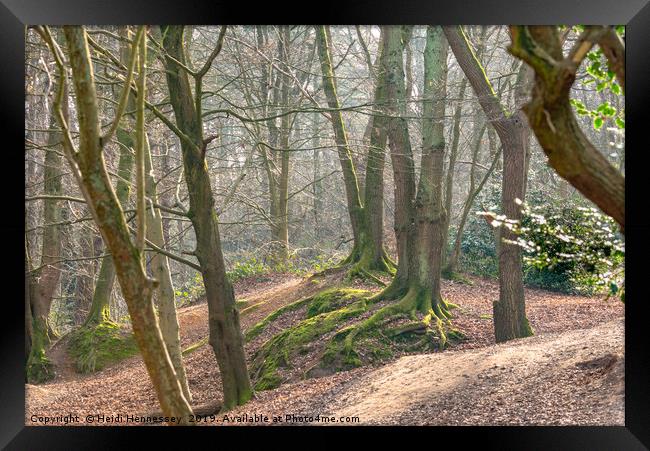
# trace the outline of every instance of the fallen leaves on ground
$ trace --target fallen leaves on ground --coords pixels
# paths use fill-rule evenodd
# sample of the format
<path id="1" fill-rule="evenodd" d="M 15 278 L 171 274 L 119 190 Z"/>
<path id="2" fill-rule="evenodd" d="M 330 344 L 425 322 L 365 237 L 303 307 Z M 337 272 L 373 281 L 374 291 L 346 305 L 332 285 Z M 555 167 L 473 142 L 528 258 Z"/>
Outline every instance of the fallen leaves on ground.
<path id="1" fill-rule="evenodd" d="M 536 289 L 526 289 L 527 314 L 537 337 L 495 345 L 492 321 L 492 302 L 498 298 L 498 285 L 495 281 L 471 277 L 472 284 L 443 281 L 443 296 L 459 306 L 454 312 L 453 325 L 466 334 L 466 340 L 441 353 L 407 356 L 378 368 L 366 367 L 315 379 L 299 380 L 301 371 L 287 372 L 288 383 L 275 390 L 257 393 L 256 398 L 229 415 L 265 413 L 271 416 L 328 414 L 361 417 L 360 411 L 373 411 L 372 416 L 360 419 L 363 424 L 623 424 L 623 395 L 622 391 L 624 352 L 623 328 L 624 304 L 614 299 L 564 295 Z M 93 415 L 145 414 L 159 410 L 155 393 L 141 359 L 137 355 L 94 374 L 82 375 L 69 371 L 60 343 L 54 356 L 61 369 L 54 380 L 38 386 L 26 385 L 26 424 L 32 425 L 31 416 Z M 260 304 L 240 319 L 245 331 L 278 308 L 340 282 L 341 275 L 334 273 L 315 280 L 284 275 L 272 278 L 265 283 L 243 282 L 236 286 L 237 299 L 247 299 L 247 306 Z M 221 399 L 221 384 L 216 360 L 210 346 L 205 345 L 186 357 L 185 364 L 194 405 L 211 403 Z M 403 367 L 407 374 L 425 371 L 429 363 L 440 375 L 418 378 L 426 395 L 403 401 L 392 399 L 392 407 L 380 408 L 388 400 L 379 396 L 370 410 L 363 410 L 358 401 L 368 387 L 399 393 L 404 387 L 404 374 L 394 371 Z M 207 305 L 203 303 L 179 309 L 182 347 L 186 347 L 208 336 Z M 536 349 L 495 367 L 489 366 L 501 350 L 512 348 L 513 355 L 518 355 L 516 348 L 528 345 Z M 271 326 L 272 330 L 286 327 L 300 319 L 297 315 Z M 250 357 L 264 341 L 256 339 L 246 347 Z M 458 374 L 454 359 L 466 360 L 468 370 Z M 447 387 L 439 393 L 434 390 L 438 381 Z M 480 356 L 481 363 L 472 363 L 471 356 Z M 362 283 L 355 283 L 360 288 L 378 288 Z M 421 387 L 411 385 L 412 391 L 419 392 Z"/>

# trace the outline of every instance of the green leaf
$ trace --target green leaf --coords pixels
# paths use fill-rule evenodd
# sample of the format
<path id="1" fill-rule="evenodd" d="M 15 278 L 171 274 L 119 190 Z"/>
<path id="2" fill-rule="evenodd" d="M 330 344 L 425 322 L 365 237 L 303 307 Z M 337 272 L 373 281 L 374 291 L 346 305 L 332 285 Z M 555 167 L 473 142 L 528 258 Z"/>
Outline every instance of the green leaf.
<path id="1" fill-rule="evenodd" d="M 621 93 L 621 89 L 620 85 L 616 83 L 612 83 L 610 87 L 611 91 L 618 95 L 622 94 Z"/>
<path id="2" fill-rule="evenodd" d="M 604 121 L 602 117 L 595 117 L 593 121 L 593 125 L 594 129 L 599 130 L 603 125 Z"/>
<path id="3" fill-rule="evenodd" d="M 624 120 L 620 118 L 616 118 L 615 121 L 616 124 L 618 128 L 623 129 L 625 129 L 625 122 Z"/>
<path id="4" fill-rule="evenodd" d="M 618 286 L 616 283 L 612 282 L 610 284 L 610 290 L 611 294 L 615 295 L 618 291 Z"/>

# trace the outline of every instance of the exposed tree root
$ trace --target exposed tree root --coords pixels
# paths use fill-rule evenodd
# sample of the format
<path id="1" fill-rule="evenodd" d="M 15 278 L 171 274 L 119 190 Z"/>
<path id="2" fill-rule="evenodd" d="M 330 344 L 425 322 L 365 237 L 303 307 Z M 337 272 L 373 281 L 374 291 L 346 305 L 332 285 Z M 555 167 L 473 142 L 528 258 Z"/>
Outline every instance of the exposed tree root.
<path id="1" fill-rule="evenodd" d="M 447 342 L 445 327 L 450 328 L 451 313 L 448 304 L 441 298 L 433 300 L 431 290 L 417 287 L 410 287 L 402 299 L 396 303 L 381 308 L 370 317 L 359 324 L 352 327 L 346 334 L 343 350 L 348 355 L 354 353 L 354 342 L 356 337 L 374 329 L 380 334 L 383 325 L 394 316 L 406 315 L 418 323 L 417 327 L 412 323 L 406 325 L 404 330 L 398 329 L 396 335 L 402 335 L 410 329 L 414 331 L 419 330 L 425 331 L 430 330 L 437 334 L 440 341 L 439 348 L 444 348 Z M 417 316 L 418 312 L 424 315 L 422 319 L 418 321 Z"/>
<path id="2" fill-rule="evenodd" d="M 257 351 L 254 357 L 251 370 L 251 376 L 255 383 L 255 389 L 260 390 L 275 388 L 283 381 L 277 370 L 282 367 L 291 367 L 291 356 L 300 352 L 313 341 L 323 335 L 336 330 L 340 327 L 341 322 L 364 313 L 372 303 L 368 298 L 369 292 L 363 290 L 343 289 L 330 289 L 322 292 L 312 297 L 298 301 L 299 306 L 308 305 L 306 312 L 306 319 L 272 337 Z M 257 335 L 269 323 L 280 315 L 276 312 L 255 326 Z M 295 305 L 289 309 L 283 308 L 280 314 L 296 308 Z"/>
<path id="3" fill-rule="evenodd" d="M 390 257 L 384 250 L 379 257 L 375 257 L 373 249 L 369 246 L 356 246 L 347 257 L 337 267 L 342 270 L 347 270 L 346 280 L 351 280 L 357 278 L 371 281 L 386 288 L 386 284 L 376 275 L 395 275 L 397 266 Z"/>
<path id="4" fill-rule="evenodd" d="M 273 388 L 284 382 L 277 369 L 291 367 L 292 357 L 312 349 L 319 337 L 334 332 L 317 362 L 305 374 L 306 378 L 318 374 L 325 374 L 391 358 L 395 352 L 424 352 L 443 349 L 450 340 L 459 340 L 463 335 L 451 327 L 451 310 L 454 306 L 441 298 L 434 300 L 429 289 L 414 287 L 406 289 L 393 283 L 383 291 L 369 298 L 367 292 L 354 292 L 354 290 L 336 289 L 327 290 L 302 301 L 300 305 L 307 305 L 306 319 L 272 337 L 255 354 L 252 369 L 252 378 L 256 381 L 255 388 L 261 390 Z M 369 311 L 375 304 L 396 299 L 400 300 L 380 308 L 368 318 L 341 329 L 342 324 Z M 274 314 L 261 323 L 267 324 L 280 315 Z"/>

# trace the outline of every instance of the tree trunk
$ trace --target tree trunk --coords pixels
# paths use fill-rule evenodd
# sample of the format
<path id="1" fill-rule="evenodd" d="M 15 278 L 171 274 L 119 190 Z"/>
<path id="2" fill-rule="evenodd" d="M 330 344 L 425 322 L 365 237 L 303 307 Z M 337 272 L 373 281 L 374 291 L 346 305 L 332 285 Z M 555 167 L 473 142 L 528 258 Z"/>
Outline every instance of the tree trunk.
<path id="1" fill-rule="evenodd" d="M 123 207 L 127 204 L 131 190 L 131 184 L 134 161 L 133 152 L 136 144 L 133 137 L 128 130 L 133 130 L 133 118 L 125 117 L 121 120 L 120 127 L 115 131 L 119 150 L 118 171 L 118 179 L 116 185 L 116 193 L 119 203 Z M 96 325 L 110 319 L 110 302 L 115 279 L 115 269 L 111 255 L 102 259 L 89 313 L 85 321 L 84 325 Z M 122 42 L 120 52 L 120 62 L 126 67 L 131 57 L 128 45 Z M 133 96 L 129 96 L 127 109 L 131 111 L 135 111 L 135 104 Z M 126 31 L 121 29 L 121 36 L 128 38 Z"/>
<path id="2" fill-rule="evenodd" d="M 400 300 L 378 310 L 360 325 L 352 329 L 345 339 L 345 348 L 349 353 L 353 348 L 353 338 L 363 330 L 378 324 L 380 320 L 395 314 L 407 314 L 415 317 L 417 313 L 423 314 L 420 327 L 434 328 L 441 347 L 445 345 L 447 339 L 443 326 L 449 318 L 448 306 L 441 296 L 440 286 L 444 214 L 442 199 L 442 175 L 444 164 L 444 107 L 446 84 L 446 62 L 447 46 L 440 27 L 428 27 L 425 54 L 425 75 L 423 127 L 423 152 L 420 178 L 417 193 L 415 187 L 415 173 L 411 146 L 405 114 L 406 110 L 406 94 L 403 61 L 404 44 L 410 35 L 410 27 L 386 26 L 382 28 L 385 34 L 384 50 L 386 57 L 382 66 L 385 71 L 386 101 L 388 117 L 388 139 L 395 179 L 395 224 L 399 261 L 397 273 L 391 285 L 378 296 Z"/>
<path id="3" fill-rule="evenodd" d="M 521 249 L 517 244 L 509 243 L 516 240 L 517 236 L 508 228 L 502 225 L 500 229 L 500 243 L 498 256 L 499 262 L 499 279 L 500 291 L 499 300 L 494 302 L 494 314 L 495 336 L 497 342 L 505 341 L 516 338 L 530 336 L 532 332 L 525 313 L 525 308 Z M 520 113 L 516 113 L 512 127 L 506 132 L 499 134 L 503 148 L 503 166 L 502 199 L 503 214 L 510 220 L 520 221 L 522 217 L 520 202 L 524 200 L 525 178 L 525 160 L 526 154 L 525 137 L 527 124 Z"/>
<path id="4" fill-rule="evenodd" d="M 329 114 L 333 128 L 336 146 L 342 170 L 350 219 L 356 248 L 364 238 L 360 235 L 365 234 L 363 216 L 358 183 L 349 145 L 346 131 L 340 110 L 340 105 L 337 93 L 331 57 L 330 45 L 326 26 L 317 26 L 316 31 L 316 38 L 323 77 L 323 88 L 329 107 L 333 110 Z"/>
<path id="5" fill-rule="evenodd" d="M 372 117 L 368 161 L 366 172 L 365 195 L 366 205 L 362 205 L 359 184 L 342 117 L 340 107 L 331 55 L 330 33 L 327 26 L 317 26 L 316 37 L 323 78 L 323 87 L 328 104 L 331 109 L 330 116 L 344 180 L 347 201 L 354 241 L 352 251 L 343 263 L 353 265 L 350 275 L 369 275 L 368 270 L 391 271 L 392 263 L 383 249 L 383 189 L 384 149 L 386 140 L 385 129 L 385 120 L 381 114 Z M 375 103 L 380 103 L 384 95 L 383 82 L 378 82 L 375 91 Z M 380 72 L 378 79 L 384 77 Z"/>
<path id="6" fill-rule="evenodd" d="M 313 209 L 314 227 L 316 238 L 319 241 L 321 234 L 322 226 L 319 215 L 323 207 L 322 196 L 323 189 L 322 188 L 321 171 L 320 167 L 321 163 L 320 136 L 319 120 L 320 116 L 319 113 L 313 113 L 312 117 L 313 131 L 313 169 L 312 167 L 313 175 L 312 193 L 313 199 Z"/>
<path id="7" fill-rule="evenodd" d="M 369 123 L 370 131 L 365 183 L 364 208 L 365 219 L 369 229 L 370 241 L 369 260 L 368 268 L 384 271 L 393 269 L 393 265 L 384 248 L 383 231 L 384 201 L 384 186 L 383 182 L 385 161 L 385 151 L 387 140 L 387 123 L 382 106 L 386 101 L 385 82 L 385 72 L 380 65 L 376 72 L 374 96 L 373 102 L 379 110 L 378 114 L 370 116 Z M 383 43 L 384 37 L 382 32 L 380 39 L 378 61 L 383 61 Z"/>
<path id="8" fill-rule="evenodd" d="M 189 424 L 190 405 L 183 395 L 164 343 L 151 299 L 155 283 L 147 277 L 140 253 L 131 241 L 129 230 L 120 205 L 111 184 L 105 165 L 102 151 L 103 143 L 100 132 L 100 124 L 94 78 L 85 29 L 77 26 L 65 26 L 64 31 L 68 47 L 76 98 L 79 126 L 79 151 L 75 151 L 71 140 L 66 141 L 66 152 L 76 178 L 81 182 L 81 189 L 114 262 L 118 279 L 131 317 L 135 339 L 141 351 L 144 362 L 157 393 L 163 412 L 167 415 L 181 418 L 181 424 Z M 141 45 L 146 45 L 146 40 L 137 35 Z M 60 122 L 60 127 L 65 128 L 66 124 Z"/>
<path id="9" fill-rule="evenodd" d="M 259 146 L 264 163 L 269 185 L 269 209 L 271 240 L 271 260 L 276 265 L 284 265 L 289 257 L 288 218 L 288 189 L 290 162 L 290 154 L 288 150 L 292 122 L 288 114 L 279 118 L 280 125 L 277 124 L 278 118 L 271 119 L 267 121 L 269 129 L 269 142 L 271 146 L 282 150 L 267 149 L 263 146 Z M 267 114 L 269 106 L 273 106 L 272 110 L 277 114 L 286 112 L 289 108 L 290 80 L 288 75 L 278 72 L 275 77 L 272 87 L 272 98 L 264 97 L 272 103 L 264 105 L 263 114 Z M 290 27 L 282 26 L 277 48 L 277 57 L 286 67 L 290 66 L 289 57 Z M 260 90 L 261 94 L 267 92 L 269 88 L 270 70 L 264 72 Z"/>
<path id="10" fill-rule="evenodd" d="M 49 320 L 50 311 L 53 297 L 58 287 L 61 273 L 60 262 L 62 248 L 61 221 L 61 210 L 58 199 L 43 199 L 43 221 L 44 225 L 42 241 L 40 270 L 35 274 L 26 274 L 27 282 L 30 286 L 29 293 L 31 326 L 30 349 L 27 365 L 27 379 L 31 382 L 42 382 L 54 376 L 49 362 L 45 356 L 45 352 L 51 341 L 56 338 Z M 50 196 L 60 196 L 62 192 L 61 180 L 63 173 L 62 162 L 59 151 L 62 138 L 61 133 L 49 133 L 44 162 L 44 194 Z M 67 103 L 63 103 L 60 111 L 66 119 L 68 115 Z M 52 114 L 51 119 L 51 129 L 56 126 L 56 118 Z M 66 89 L 63 96 L 67 96 Z"/>
<path id="11" fill-rule="evenodd" d="M 430 306 L 439 318 L 442 316 L 439 307 L 443 303 L 440 291 L 440 286 L 446 218 L 442 197 L 445 144 L 444 137 L 444 126 L 448 46 L 441 28 L 429 26 L 427 30 L 426 45 L 424 53 L 423 132 L 421 170 L 415 204 L 415 213 L 417 232 L 417 242 L 415 248 L 417 252 L 417 262 L 413 262 L 412 266 L 417 266 L 417 281 L 419 287 L 425 287 L 431 298 Z"/>
<path id="12" fill-rule="evenodd" d="M 496 95 L 483 68 L 473 52 L 461 27 L 444 26 L 445 33 L 458 63 L 476 94 L 480 104 L 488 120 L 494 127 L 502 144 L 503 156 L 502 209 L 508 219 L 517 220 L 521 219 L 521 208 L 515 200 L 524 201 L 525 184 L 526 150 L 525 146 L 526 124 L 522 113 L 508 115 Z M 500 297 L 493 305 L 494 315 L 495 335 L 497 342 L 533 335 L 526 317 L 521 252 L 518 245 L 504 242 L 504 240 L 513 240 L 514 235 L 507 227 L 501 226 L 500 231 L 500 242 L 498 247 L 499 269 Z"/>
<path id="13" fill-rule="evenodd" d="M 187 72 L 173 61 L 185 62 L 185 53 L 182 45 L 183 39 L 183 26 L 167 26 L 162 28 L 163 34 L 163 45 L 169 56 L 165 61 L 167 70 L 166 75 L 172 105 L 177 125 L 187 138 L 181 140 L 181 147 L 190 203 L 189 216 L 195 231 L 197 244 L 195 253 L 200 265 L 206 292 L 209 315 L 210 342 L 218 362 L 222 381 L 225 410 L 244 404 L 252 397 L 252 391 L 246 363 L 238 311 L 236 307 L 233 287 L 227 279 L 220 239 L 213 195 L 207 165 L 204 158 L 205 146 L 202 136 L 202 122 L 199 113 L 195 108 Z"/>
<path id="14" fill-rule="evenodd" d="M 154 278 L 159 284 L 156 290 L 160 329 L 173 365 L 184 395 L 188 402 L 192 401 L 185 369 L 182 359 L 180 341 L 180 332 L 176 309 L 174 288 L 167 256 L 154 252 L 151 257 L 150 267 Z M 155 245 L 161 248 L 165 247 L 162 218 L 161 211 L 152 205 L 159 202 L 156 190 L 156 183 L 153 176 L 153 166 L 148 139 L 145 134 L 144 150 L 146 182 L 145 187 L 146 196 L 149 200 L 149 207 L 147 211 L 147 239 Z"/>

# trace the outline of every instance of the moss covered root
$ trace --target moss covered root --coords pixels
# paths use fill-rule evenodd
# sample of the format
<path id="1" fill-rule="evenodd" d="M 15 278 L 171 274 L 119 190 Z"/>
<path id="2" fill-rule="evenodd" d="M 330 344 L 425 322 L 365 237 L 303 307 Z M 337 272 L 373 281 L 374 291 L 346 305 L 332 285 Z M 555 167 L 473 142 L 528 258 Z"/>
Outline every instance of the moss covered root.
<path id="1" fill-rule="evenodd" d="M 109 365 L 138 353 L 138 348 L 133 335 L 124 333 L 118 324 L 107 320 L 105 320 L 97 324 L 91 324 L 85 325 L 71 333 L 68 351 L 75 361 L 77 372 L 84 373 L 98 371 Z"/>
<path id="2" fill-rule="evenodd" d="M 433 300 L 430 291 L 425 289 L 411 288 L 399 300 L 377 310 L 369 318 L 341 330 L 330 340 L 319 363 L 308 371 L 307 375 L 344 370 L 390 358 L 397 353 L 410 352 L 425 352 L 444 349 L 451 341 L 458 341 L 464 338 L 462 333 L 452 327 L 450 320 L 452 316 L 450 311 L 455 305 L 448 303 L 443 299 Z M 400 292 L 389 289 L 385 293 L 392 296 Z M 382 293 L 375 298 L 383 298 Z"/>
<path id="3" fill-rule="evenodd" d="M 48 358 L 45 351 L 51 341 L 48 333 L 49 327 L 46 323 L 34 321 L 33 326 L 32 346 L 26 364 L 26 379 L 28 383 L 36 384 L 45 382 L 55 377 L 54 364 Z"/>
<path id="4" fill-rule="evenodd" d="M 259 328 L 257 334 L 272 321 L 283 313 L 307 305 L 306 318 L 297 324 L 275 335 L 260 348 L 254 356 L 251 373 L 254 380 L 256 390 L 264 390 L 277 387 L 283 381 L 277 369 L 284 367 L 290 367 L 292 356 L 308 350 L 311 342 L 323 335 L 338 329 L 343 321 L 361 314 L 367 310 L 369 306 L 368 296 L 372 293 L 362 290 L 344 288 L 325 290 L 312 297 L 306 298 L 277 311 L 258 324 Z"/>
<path id="5" fill-rule="evenodd" d="M 246 341 L 250 341 L 262 333 L 267 326 L 281 316 L 289 312 L 297 310 L 308 304 L 307 317 L 311 317 L 321 313 L 334 310 L 340 306 L 349 303 L 350 301 L 371 294 L 368 291 L 348 288 L 335 288 L 322 291 L 313 296 L 304 298 L 282 307 L 278 309 L 256 324 L 245 334 Z"/>
<path id="6" fill-rule="evenodd" d="M 33 384 L 37 384 L 45 382 L 54 378 L 55 377 L 54 364 L 48 359 L 43 350 L 39 350 L 38 352 L 32 352 L 29 357 L 26 367 L 26 374 L 27 382 Z"/>

